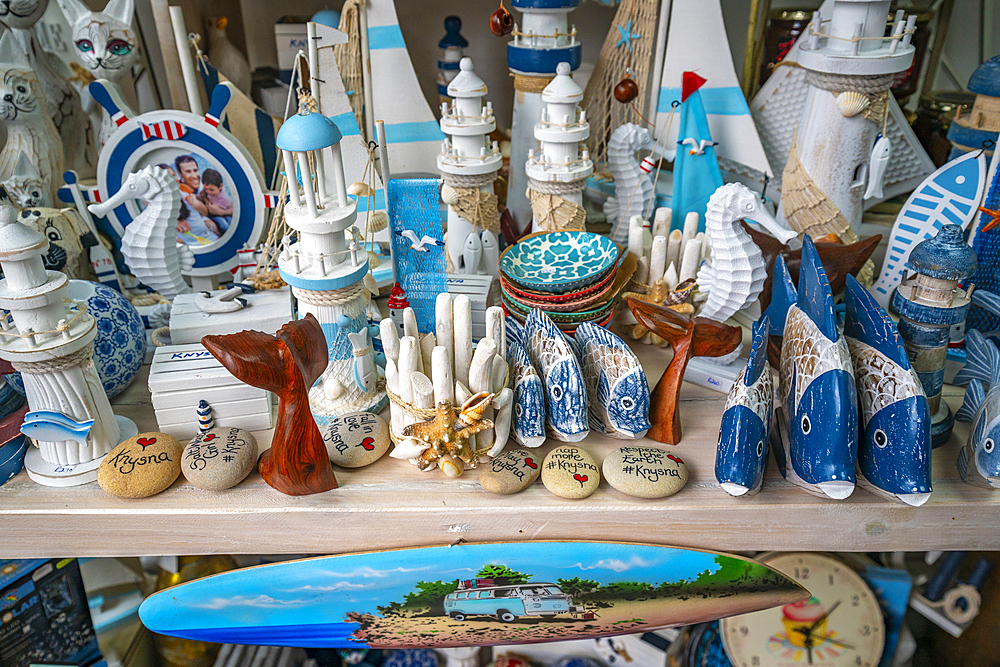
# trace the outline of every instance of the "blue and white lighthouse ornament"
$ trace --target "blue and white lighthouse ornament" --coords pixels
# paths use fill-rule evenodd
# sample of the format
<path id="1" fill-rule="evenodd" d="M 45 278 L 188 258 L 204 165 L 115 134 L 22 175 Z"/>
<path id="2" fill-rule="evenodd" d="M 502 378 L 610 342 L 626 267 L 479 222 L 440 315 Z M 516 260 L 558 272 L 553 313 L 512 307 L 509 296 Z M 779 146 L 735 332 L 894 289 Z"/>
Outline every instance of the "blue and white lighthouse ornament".
<path id="1" fill-rule="evenodd" d="M 931 416 L 931 437 L 934 448 L 943 445 L 949 440 L 954 424 L 954 418 L 946 402 L 941 400 L 946 357 L 951 328 L 964 322 L 970 306 L 970 300 L 965 291 L 958 286 L 959 282 L 974 275 L 977 268 L 977 260 L 974 252 L 964 240 L 961 227 L 950 224 L 942 227 L 935 237 L 919 243 L 911 253 L 906 267 L 917 274 L 900 285 L 893 296 L 891 304 L 900 317 L 898 328 L 912 366 L 924 388 Z"/>
<path id="2" fill-rule="evenodd" d="M 722 418 L 715 467 L 716 479 L 725 491 L 733 496 L 754 495 L 761 489 L 767 462 L 773 400 L 773 380 L 767 361 L 767 344 L 769 336 L 769 323 L 766 314 L 756 325 L 746 367 L 737 377 L 730 389 Z"/>
<path id="3" fill-rule="evenodd" d="M 859 401 L 861 424 L 858 452 L 859 484 L 877 495 L 896 499 L 910 506 L 921 506 L 931 495 L 931 451 L 930 416 L 926 395 L 919 379 L 913 371 L 895 324 L 870 293 L 852 276 L 848 275 L 846 291 L 846 320 L 844 333 L 851 355 Z"/>
<path id="4" fill-rule="evenodd" d="M 301 316 L 311 312 L 321 324 L 328 345 L 329 365 L 309 394 L 311 409 L 321 428 L 326 418 L 354 411 L 380 411 L 386 404 L 385 389 L 366 372 L 359 383 L 356 368 L 371 370 L 375 365 L 358 357 L 371 357 L 372 349 L 367 343 L 359 351 L 348 336 L 367 329 L 367 310 L 371 295 L 362 282 L 369 270 L 368 253 L 356 241 L 361 236 L 354 224 L 357 217 L 356 202 L 348 197 L 340 145 L 342 133 L 331 119 L 302 105 L 299 112 L 285 121 L 278 133 L 276 143 L 282 153 L 288 186 L 289 200 L 284 209 L 286 222 L 297 234 L 296 243 L 284 238 L 277 261 L 280 275 L 291 286 Z M 322 151 L 332 151 L 332 180 L 335 191 L 328 193 Z"/>
<path id="5" fill-rule="evenodd" d="M 444 20 L 444 28 L 446 33 L 439 42 L 438 46 L 442 50 L 437 64 L 438 68 L 437 86 L 440 103 L 450 102 L 451 98 L 448 92 L 448 86 L 458 73 L 460 68 L 459 64 L 463 57 L 463 49 L 469 45 L 468 41 L 461 35 L 462 21 L 458 15 L 449 15 Z"/>

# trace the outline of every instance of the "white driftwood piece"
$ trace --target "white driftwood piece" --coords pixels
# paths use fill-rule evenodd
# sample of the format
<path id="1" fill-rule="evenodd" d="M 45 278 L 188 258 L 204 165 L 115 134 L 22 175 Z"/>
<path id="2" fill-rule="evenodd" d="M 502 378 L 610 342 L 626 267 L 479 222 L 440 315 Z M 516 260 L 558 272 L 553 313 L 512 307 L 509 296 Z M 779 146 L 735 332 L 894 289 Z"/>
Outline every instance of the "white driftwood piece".
<path id="1" fill-rule="evenodd" d="M 435 404 L 434 391 L 434 387 L 432 382 L 424 373 L 416 372 L 409 379 L 411 385 L 413 397 L 413 406 L 417 408 L 428 409 L 433 408 Z"/>
<path id="2" fill-rule="evenodd" d="M 671 261 L 664 274 L 663 279 L 666 286 L 669 290 L 675 290 L 679 282 L 679 275 L 675 264 Z"/>
<path id="3" fill-rule="evenodd" d="M 477 346 L 469 370 L 469 388 L 474 395 L 480 392 L 492 392 L 492 381 L 493 359 L 497 351 L 496 343 L 489 339 L 482 339 Z M 474 436 L 470 437 L 470 446 L 474 451 L 479 443 L 487 445 L 492 443 L 493 429 L 487 429 Z M 484 409 L 481 419 L 492 420 L 494 411 L 492 405 Z"/>
<path id="4" fill-rule="evenodd" d="M 699 220 L 699 216 L 697 212 L 692 211 L 686 215 L 683 227 L 682 238 L 682 248 L 686 246 L 689 242 L 695 238 L 698 232 Z"/>
<path id="5" fill-rule="evenodd" d="M 435 308 L 436 336 L 438 346 L 443 347 L 447 352 L 449 374 L 454 377 L 454 335 L 453 312 L 453 299 L 449 293 L 441 293 L 436 297 Z"/>
<path id="6" fill-rule="evenodd" d="M 403 404 L 409 405 L 413 403 L 412 385 L 409 380 L 413 373 L 418 372 L 419 352 L 416 339 L 411 336 L 404 336 L 400 340 L 399 360 L 397 366 L 399 377 L 399 397 Z M 404 413 L 400 429 L 418 420 Z"/>
<path id="7" fill-rule="evenodd" d="M 693 239 L 684 244 L 683 257 L 679 274 L 679 281 L 682 282 L 689 279 L 695 278 L 700 264 L 701 252 L 700 244 Z"/>
<path id="8" fill-rule="evenodd" d="M 638 215 L 634 215 L 630 218 L 627 245 L 629 252 L 638 258 L 645 254 L 644 243 L 644 230 L 642 217 Z"/>
<path id="9" fill-rule="evenodd" d="M 627 123 L 617 128 L 612 134 L 607 147 L 608 162 L 615 185 L 615 195 L 608 198 L 603 205 L 603 210 L 609 223 L 613 225 L 612 239 L 618 243 L 625 243 L 628 237 L 629 221 L 633 215 L 643 216 L 654 196 L 652 180 L 651 175 L 640 170 L 640 161 L 636 159 L 635 152 L 644 149 L 652 149 L 655 143 L 648 130 L 632 123 Z"/>
<path id="10" fill-rule="evenodd" d="M 432 373 L 431 358 L 432 351 L 436 346 L 436 341 L 434 333 L 429 333 L 420 338 L 419 346 L 420 350 L 421 372 L 427 374 Z"/>
<path id="11" fill-rule="evenodd" d="M 434 386 L 435 404 L 447 401 L 455 405 L 455 391 L 449 351 L 444 347 L 439 345 L 433 349 L 431 366 L 432 370 L 432 379 Z"/>
<path id="12" fill-rule="evenodd" d="M 668 242 L 666 236 L 654 236 L 651 250 L 649 268 L 649 284 L 652 284 L 663 276 L 666 266 L 668 247 Z"/>
<path id="13" fill-rule="evenodd" d="M 496 412 L 494 422 L 494 439 L 492 447 L 488 450 L 488 455 L 492 457 L 496 456 L 502 452 L 508 440 L 512 417 L 513 391 L 509 388 L 503 388 L 492 401 L 494 408 Z"/>
<path id="14" fill-rule="evenodd" d="M 673 264 L 680 267 L 682 259 L 683 235 L 682 231 L 678 229 L 670 232 L 668 238 L 667 264 Z"/>
<path id="15" fill-rule="evenodd" d="M 178 182 L 167 169 L 151 165 L 129 175 L 122 187 L 109 199 L 99 204 L 91 204 L 88 208 L 94 215 L 103 216 L 126 201 L 133 199 L 143 199 L 147 206 L 128 225 L 122 238 L 122 253 L 129 268 L 136 277 L 168 299 L 172 299 L 179 294 L 190 292 L 190 288 L 181 276 L 182 267 L 181 250 L 176 240 L 176 228 L 181 205 L 181 193 Z"/>
<path id="16" fill-rule="evenodd" d="M 461 381 L 464 385 L 469 386 L 469 368 L 473 357 L 472 348 L 472 308 L 470 299 L 465 295 L 458 295 L 454 300 L 454 316 L 453 323 L 454 343 L 455 347 L 454 354 L 455 375 L 456 381 Z"/>
<path id="17" fill-rule="evenodd" d="M 386 365 L 384 370 L 387 390 L 398 396 L 400 395 L 399 380 L 399 375 L 395 361 L 387 355 L 386 360 Z M 394 401 L 390 401 L 389 405 L 390 413 L 390 430 L 397 440 L 402 438 L 403 418 L 402 408 Z"/>
<path id="18" fill-rule="evenodd" d="M 497 348 L 496 354 L 501 359 L 506 359 L 506 334 L 505 315 L 503 309 L 498 306 L 494 306 L 487 309 L 486 314 L 486 337 L 494 342 Z"/>
<path id="19" fill-rule="evenodd" d="M 456 405 L 460 405 L 466 402 L 473 394 L 464 383 L 459 380 L 457 380 L 455 384 L 455 391 Z"/>
<path id="20" fill-rule="evenodd" d="M 413 337 L 419 340 L 420 335 L 415 314 L 415 312 L 412 307 L 406 307 L 403 312 L 403 335 Z"/>
<path id="21" fill-rule="evenodd" d="M 643 256 L 638 258 L 636 271 L 633 280 L 638 283 L 646 283 L 649 279 L 649 259 L 647 256 Z"/>
<path id="22" fill-rule="evenodd" d="M 652 226 L 652 232 L 653 236 L 669 236 L 672 224 L 672 209 L 668 207 L 660 207 L 656 209 Z"/>
<path id="23" fill-rule="evenodd" d="M 31 67 L 27 56 L 18 44 L 10 30 L 0 36 L 0 71 L 3 75 L 0 85 L 0 117 L 6 130 L 7 138 L 0 155 L 0 181 L 8 181 L 16 175 L 18 162 L 22 153 L 26 156 L 29 163 L 35 165 L 39 177 L 45 183 L 50 200 L 55 201 L 57 188 L 61 185 L 64 162 L 63 145 L 48 110 L 46 96 L 38 77 Z"/>
<path id="24" fill-rule="evenodd" d="M 394 362 L 398 362 L 400 341 L 396 324 L 389 318 L 384 318 L 379 322 L 380 336 L 386 358 Z"/>
<path id="25" fill-rule="evenodd" d="M 732 315 L 753 303 L 762 291 L 766 275 L 765 264 L 761 251 L 739 223 L 744 217 L 756 221 L 784 244 L 795 237 L 795 232 L 780 227 L 764 206 L 759 196 L 742 184 L 732 183 L 721 186 L 709 199 L 706 216 L 707 235 L 712 246 L 712 262 L 698 273 L 698 286 L 700 291 L 708 294 L 708 300 L 700 315 L 721 322 L 728 320 Z M 685 266 L 681 269 L 680 280 L 686 280 L 687 260 L 697 242 L 692 241 L 685 250 Z M 697 258 L 700 262 L 701 252 L 699 247 Z"/>

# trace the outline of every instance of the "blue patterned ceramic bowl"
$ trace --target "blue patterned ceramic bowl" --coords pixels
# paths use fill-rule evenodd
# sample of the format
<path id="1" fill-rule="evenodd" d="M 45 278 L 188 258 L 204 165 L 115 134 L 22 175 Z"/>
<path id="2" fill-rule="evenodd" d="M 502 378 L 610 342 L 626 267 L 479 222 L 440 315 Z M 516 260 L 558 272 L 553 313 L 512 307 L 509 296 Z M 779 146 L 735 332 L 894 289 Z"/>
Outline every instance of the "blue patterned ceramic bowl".
<path id="1" fill-rule="evenodd" d="M 562 231 L 532 235 L 507 248 L 501 257 L 501 270 L 509 280 L 528 289 L 545 292 L 562 292 L 586 286 L 598 281 L 614 268 L 619 255 L 619 249 L 610 239 L 594 233 L 575 231 Z"/>
<path id="2" fill-rule="evenodd" d="M 100 284 L 82 280 L 70 280 L 70 298 L 86 303 L 88 313 L 96 319 L 97 336 L 94 342 L 94 363 L 108 397 L 112 398 L 125 389 L 138 373 L 144 360 L 146 344 L 145 331 L 141 317 L 133 305 L 118 292 Z M 24 390 L 19 372 L 6 376 L 10 385 L 23 394 Z"/>

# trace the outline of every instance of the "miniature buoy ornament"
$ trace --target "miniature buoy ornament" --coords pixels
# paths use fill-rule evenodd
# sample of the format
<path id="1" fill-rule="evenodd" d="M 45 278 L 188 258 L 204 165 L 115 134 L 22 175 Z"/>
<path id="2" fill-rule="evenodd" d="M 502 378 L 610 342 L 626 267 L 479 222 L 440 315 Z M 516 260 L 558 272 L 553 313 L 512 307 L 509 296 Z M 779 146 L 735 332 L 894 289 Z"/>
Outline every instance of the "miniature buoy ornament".
<path id="1" fill-rule="evenodd" d="M 613 91 L 614 96 L 617 101 L 624 104 L 631 102 L 639 95 L 639 87 L 629 73 L 615 87 Z"/>
<path id="2" fill-rule="evenodd" d="M 502 0 L 499 8 L 492 13 L 490 17 L 490 29 L 497 37 L 502 37 L 510 33 L 513 29 L 513 18 L 509 10 L 503 4 Z"/>

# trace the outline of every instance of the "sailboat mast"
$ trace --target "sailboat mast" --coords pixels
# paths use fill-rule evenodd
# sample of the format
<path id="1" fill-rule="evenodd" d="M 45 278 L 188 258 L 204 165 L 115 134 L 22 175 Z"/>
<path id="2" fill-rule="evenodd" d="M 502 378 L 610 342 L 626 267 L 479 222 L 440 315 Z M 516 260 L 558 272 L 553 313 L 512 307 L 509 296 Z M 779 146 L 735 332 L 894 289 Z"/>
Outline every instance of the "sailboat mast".
<path id="1" fill-rule="evenodd" d="M 649 96 L 647 101 L 646 118 L 652 118 L 657 112 L 659 102 L 660 90 L 668 32 L 669 16 L 670 16 L 672 0 L 662 0 L 658 20 L 656 40 L 654 46 L 654 67 L 649 84 Z M 651 130 L 652 134 L 656 135 L 658 129 L 655 125 L 655 117 L 654 126 Z"/>
<path id="2" fill-rule="evenodd" d="M 367 6 L 367 2 L 359 2 L 358 6 L 362 63 L 362 76 L 364 99 L 363 105 L 365 125 L 365 136 L 369 141 L 374 135 L 374 100 L 372 84 L 371 59 L 369 44 L 369 32 Z"/>

